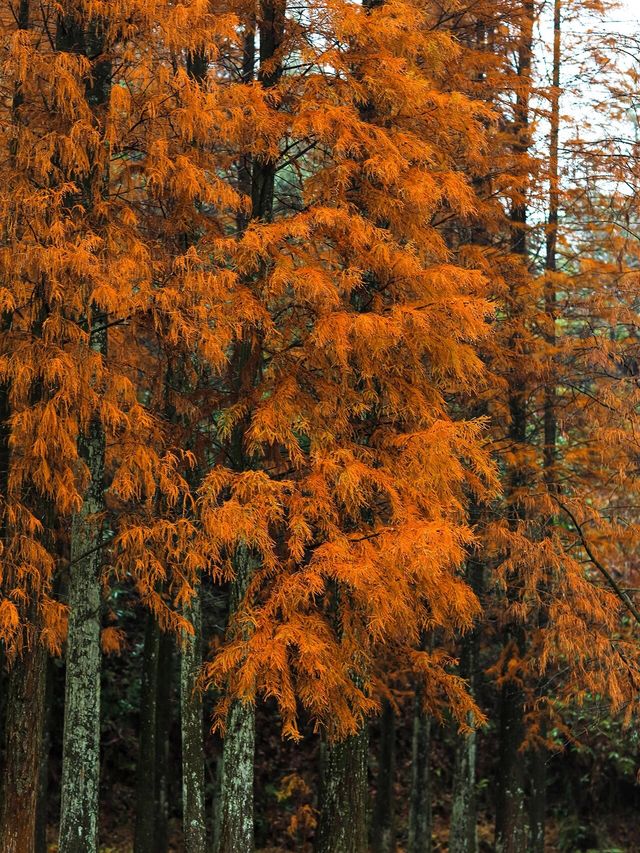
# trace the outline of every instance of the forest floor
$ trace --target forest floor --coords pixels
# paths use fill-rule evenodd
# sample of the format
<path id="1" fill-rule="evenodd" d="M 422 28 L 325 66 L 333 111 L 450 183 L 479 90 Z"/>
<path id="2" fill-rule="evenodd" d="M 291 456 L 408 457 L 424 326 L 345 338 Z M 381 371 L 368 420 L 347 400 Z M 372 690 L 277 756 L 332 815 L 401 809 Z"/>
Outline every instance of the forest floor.
<path id="1" fill-rule="evenodd" d="M 566 820 L 549 821 L 545 849 L 546 853 L 640 853 L 640 824 L 633 814 L 618 815 L 612 814 L 595 829 L 589 832 Z M 126 825 L 112 830 L 109 841 L 101 845 L 99 853 L 132 853 L 133 847 L 132 829 Z M 479 853 L 491 853 L 493 845 L 493 827 L 490 822 L 481 820 L 478 827 Z M 447 853 L 447 821 L 435 819 L 433 853 Z M 311 853 L 311 844 L 298 845 L 292 843 L 285 846 L 264 847 L 255 853 Z M 172 828 L 169 853 L 184 853 L 178 821 Z M 56 828 L 50 827 L 49 853 L 57 853 Z M 399 846 L 395 853 L 404 853 L 403 848 Z"/>

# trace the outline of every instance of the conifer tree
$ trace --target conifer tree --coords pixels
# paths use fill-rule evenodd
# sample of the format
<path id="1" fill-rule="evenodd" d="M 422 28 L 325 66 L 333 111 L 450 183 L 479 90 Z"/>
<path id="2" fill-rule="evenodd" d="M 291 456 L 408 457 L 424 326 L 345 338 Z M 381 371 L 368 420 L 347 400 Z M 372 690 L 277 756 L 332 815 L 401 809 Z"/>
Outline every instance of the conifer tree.
<path id="1" fill-rule="evenodd" d="M 353 13 L 349 7 L 337 5 L 326 25 L 336 27 L 339 48 L 331 55 L 335 79 L 310 69 L 291 121 L 292 134 L 313 133 L 317 140 L 310 175 L 300 187 L 303 210 L 288 214 L 283 206 L 275 212 L 273 225 L 252 220 L 239 241 L 234 264 L 242 274 L 243 245 L 263 246 L 249 268 L 261 276 L 251 282 L 252 290 L 270 312 L 252 337 L 251 368 L 262 364 L 253 412 L 246 401 L 251 385 L 245 377 L 244 395 L 220 420 L 232 447 L 250 447 L 257 468 L 267 465 L 271 478 L 248 471 L 237 474 L 220 468 L 206 477 L 202 490 L 203 546 L 213 550 L 214 559 L 241 545 L 259 556 L 249 588 L 253 603 L 244 601 L 231 625 L 231 640 L 208 668 L 210 678 L 247 701 L 262 689 L 279 698 L 286 732 L 297 735 L 295 693 L 317 718 L 336 717 L 332 737 L 354 732 L 373 703 L 364 689 L 371 676 L 357 645 L 379 639 L 368 633 L 358 612 L 370 595 L 360 600 L 350 566 L 368 564 L 371 577 L 389 568 L 382 537 L 390 536 L 402 548 L 399 528 L 390 523 L 399 497 L 375 497 L 388 473 L 395 479 L 401 471 L 390 460 L 392 436 L 404 434 L 422 460 L 433 427 L 454 456 L 461 437 L 472 454 L 475 427 L 449 422 L 437 389 L 438 373 L 425 374 L 415 347 L 406 345 L 408 330 L 400 314 L 422 311 L 421 291 L 431 296 L 435 282 L 450 289 L 445 313 L 453 311 L 451 333 L 464 364 L 448 360 L 447 345 L 438 346 L 437 358 L 445 358 L 442 375 L 464 383 L 478 367 L 463 339 L 482 330 L 481 280 L 472 273 L 447 266 L 447 251 L 434 228 L 420 225 L 444 201 L 463 213 L 470 209 L 472 192 L 452 171 L 430 178 L 428 150 L 421 151 L 420 103 L 434 104 L 439 122 L 448 105 L 420 74 L 415 80 L 396 75 L 395 68 L 423 54 L 422 33 L 416 38 L 407 16 L 397 42 L 381 44 L 381 35 L 397 11 L 380 8 Z M 318 665 L 336 681 L 323 699 L 311 685 L 304 637 L 321 633 L 317 652 L 328 662 Z M 389 91 L 405 102 L 417 102 L 400 136 L 386 134 Z M 395 372 L 394 391 L 379 367 L 367 361 L 365 340 L 379 339 L 377 360 L 395 350 L 405 353 Z M 401 644 L 409 656 L 434 602 L 425 599 L 423 617 L 415 610 Z M 386 86 L 362 74 L 367 58 L 380 50 L 389 59 Z M 455 133 L 477 142 L 474 104 L 463 100 Z M 437 673 L 465 706 L 466 700 L 435 657 L 424 654 L 416 658 L 438 684 Z M 327 595 L 327 616 L 315 615 L 304 589 L 309 582 Z M 469 625 L 466 609 L 475 607 L 474 596 L 452 578 L 460 606 L 456 620 Z M 235 710 L 243 707 L 230 699 L 225 750 L 238 743 Z M 283 640 L 291 630 L 302 648 L 293 659 L 278 650 L 278 632 Z M 423 422 L 416 403 L 400 401 L 416 392 L 417 381 L 433 415 Z M 460 527 L 441 566 L 453 565 L 461 554 L 465 528 Z M 457 464 L 448 485 L 454 506 L 459 505 L 458 487 L 467 476 Z M 416 444 L 409 438 L 402 412 L 416 412 Z M 408 594 L 413 563 L 393 576 Z M 363 88 L 377 118 L 373 123 L 359 105 Z M 427 506 L 406 480 L 408 505 Z M 368 270 L 364 280 L 348 259 L 359 254 Z M 277 84 L 290 90 L 299 77 L 284 73 Z M 329 125 L 320 122 L 317 107 L 331 105 Z M 384 199 L 388 193 L 408 215 L 401 218 Z M 362 31 L 349 47 L 347 35 L 356 25 Z M 416 187 L 407 201 L 400 201 L 409 181 Z M 401 369 L 414 379 L 411 393 L 406 379 L 397 381 Z M 352 493 L 344 491 L 353 475 L 360 484 Z M 312 633 L 301 628 L 308 618 L 316 627 Z M 419 246 L 415 253 L 404 244 L 409 238 Z M 478 472 L 490 473 L 477 456 Z M 387 603 L 400 600 L 397 595 L 384 595 Z M 352 175 L 343 185 L 339 170 Z M 379 417 L 388 426 L 376 431 Z M 299 145 L 294 134 L 288 151 Z M 333 104 L 338 90 L 344 103 Z M 441 492 L 430 506 L 442 504 Z M 235 568 L 236 585 L 244 578 Z M 348 402 L 343 415 L 336 406 Z"/>
<path id="2" fill-rule="evenodd" d="M 251 850 L 282 835 L 322 852 L 432 848 L 432 804 L 450 817 L 449 850 L 476 853 L 478 823 L 496 818 L 496 851 L 544 849 L 546 767 L 579 704 L 599 703 L 630 721 L 638 711 L 638 650 L 633 575 L 638 544 L 638 458 L 637 141 L 622 132 L 637 90 L 637 69 L 618 73 L 605 37 L 589 55 L 588 17 L 606 10 L 603 0 L 555 0 L 552 84 L 541 76 L 536 16 L 551 14 L 528 0 L 440 3 L 415 0 L 225 3 L 207 0 L 5 1 L 0 7 L 0 651 L 3 716 L 0 848 L 19 853 L 43 846 L 42 798 L 61 799 L 60 850 L 98 850 L 99 797 L 111 807 L 114 787 L 136 791 L 134 850 L 163 852 L 180 809 L 185 850 L 206 849 L 205 770 L 215 786 L 214 847 L 222 853 Z M 578 28 L 585 74 L 609 86 L 595 113 L 608 116 L 594 141 L 586 118 L 573 138 L 559 111 L 560 67 Z M 46 697 L 45 673 L 48 657 L 66 658 L 66 696 Z M 214 744 L 203 733 L 203 709 L 215 702 L 219 778 L 204 762 Z M 140 701 L 137 782 L 131 769 L 131 696 Z M 370 825 L 369 756 L 380 733 L 374 821 Z M 51 784 L 61 772 L 61 790 L 46 796 L 45 718 L 51 725 Z M 179 655 L 179 717 L 172 726 L 172 647 Z M 117 730 L 100 771 L 100 720 Z M 431 774 L 453 771 L 452 807 Z M 479 771 L 492 777 L 490 819 Z M 131 675 L 142 658 L 141 690 Z"/>

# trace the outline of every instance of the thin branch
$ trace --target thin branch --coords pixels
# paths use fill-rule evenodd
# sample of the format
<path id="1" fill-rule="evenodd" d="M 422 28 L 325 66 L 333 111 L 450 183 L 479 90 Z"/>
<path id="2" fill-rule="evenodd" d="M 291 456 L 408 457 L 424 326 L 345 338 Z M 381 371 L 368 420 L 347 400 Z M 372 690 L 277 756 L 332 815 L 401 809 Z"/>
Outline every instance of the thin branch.
<path id="1" fill-rule="evenodd" d="M 617 582 L 605 566 L 598 560 L 585 536 L 581 526 L 570 509 L 559 500 L 556 496 L 552 496 L 558 505 L 566 514 L 570 519 L 574 526 L 580 538 L 583 547 L 592 564 L 599 570 L 606 580 L 617 596 L 623 603 L 640 626 L 640 614 L 627 593 Z"/>

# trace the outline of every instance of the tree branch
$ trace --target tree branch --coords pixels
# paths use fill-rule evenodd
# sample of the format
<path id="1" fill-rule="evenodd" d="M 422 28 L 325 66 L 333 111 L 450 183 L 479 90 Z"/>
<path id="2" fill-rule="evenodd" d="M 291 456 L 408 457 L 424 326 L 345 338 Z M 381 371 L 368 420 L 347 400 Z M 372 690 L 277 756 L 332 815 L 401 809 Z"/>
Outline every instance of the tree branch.
<path id="1" fill-rule="evenodd" d="M 627 593 L 627 591 L 620 586 L 608 570 L 598 559 L 594 553 L 580 525 L 571 510 L 556 497 L 556 496 L 552 496 L 560 508 L 569 517 L 577 532 L 583 547 L 591 563 L 599 570 L 615 593 L 633 617 L 640 626 L 640 614 Z"/>

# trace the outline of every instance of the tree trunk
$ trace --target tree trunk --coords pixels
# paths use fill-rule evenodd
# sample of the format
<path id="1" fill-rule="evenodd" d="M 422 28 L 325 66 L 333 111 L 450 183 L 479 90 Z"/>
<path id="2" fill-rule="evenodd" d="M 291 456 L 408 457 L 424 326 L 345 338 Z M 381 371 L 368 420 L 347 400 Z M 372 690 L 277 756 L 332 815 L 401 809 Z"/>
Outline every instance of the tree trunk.
<path id="1" fill-rule="evenodd" d="M 323 748 L 320 812 L 315 844 L 315 853 L 364 853 L 367 849 L 367 810 L 368 788 L 367 780 L 368 730 L 365 723 L 359 733 L 336 743 L 325 743 Z"/>
<path id="2" fill-rule="evenodd" d="M 54 671 L 52 659 L 48 655 L 45 667 L 44 708 L 43 715 L 43 728 L 41 740 L 41 755 L 39 773 L 38 801 L 37 805 L 35 839 L 35 853 L 47 853 L 48 849 L 47 836 L 49 785 L 49 764 L 51 744 L 51 728 L 52 708 L 54 699 L 53 694 Z"/>
<path id="3" fill-rule="evenodd" d="M 557 237 L 559 214 L 559 155 L 561 28 L 561 0 L 554 0 L 554 31 L 549 150 L 549 210 L 546 240 L 546 254 L 545 265 L 546 273 L 544 293 L 546 322 L 547 326 L 545 337 L 548 348 L 549 375 L 545 384 L 544 403 L 544 443 L 543 464 L 545 484 L 550 495 L 554 496 L 558 494 L 555 466 L 557 451 L 557 381 L 555 363 L 557 297 L 554 276 L 557 266 Z M 547 751 L 542 743 L 530 754 L 530 774 L 531 786 L 529 814 L 531 831 L 529 849 L 530 853 L 544 853 L 545 841 L 547 766 Z M 538 619 L 540 628 L 545 626 L 548 617 L 545 606 L 541 606 Z M 546 736 L 546 725 L 544 719 L 540 723 L 542 737 Z M 554 525 L 553 515 L 547 525 L 548 529 Z M 543 697 L 543 690 L 537 690 L 538 699 Z"/>
<path id="4" fill-rule="evenodd" d="M 82 442 L 83 457 L 92 474 L 92 482 L 80 512 L 74 517 L 72 527 L 71 559 L 72 567 L 69 585 L 69 624 L 67 642 L 60 837 L 60 853 L 97 853 L 100 728 L 100 678 L 101 660 L 100 637 L 100 612 L 101 602 L 99 574 L 101 563 L 101 528 L 91 517 L 104 509 L 102 478 L 104 459 L 104 436 L 99 425 L 94 421 L 90 435 Z"/>
<path id="5" fill-rule="evenodd" d="M 79 456 L 87 467 L 89 482 L 81 507 L 72 520 L 70 556 L 70 574 L 68 596 L 69 616 L 67 641 L 59 853 L 98 853 L 101 648 L 100 644 L 101 610 L 100 576 L 103 536 L 101 517 L 104 512 L 105 434 L 99 415 L 95 411 L 85 431 L 78 439 Z M 96 17 L 90 19 L 84 28 L 72 17 L 59 15 L 56 46 L 60 51 L 80 52 L 92 61 L 91 74 L 87 76 L 86 97 L 100 130 L 104 124 L 103 113 L 109 99 L 112 71 L 110 62 L 104 55 L 103 23 Z M 88 347 L 104 360 L 107 356 L 108 316 L 94 305 L 87 305 Z M 96 170 L 103 170 L 102 191 L 106 190 L 107 173 L 97 161 L 82 184 L 79 195 L 69 202 L 82 205 L 90 217 L 93 212 Z"/>
<path id="6" fill-rule="evenodd" d="M 156 792 L 157 706 L 160 630 L 154 615 L 148 612 L 146 622 L 142 668 L 138 742 L 139 748 L 137 767 L 136 814 L 134 842 L 134 853 L 156 853 L 155 825 L 156 817 L 155 790 Z"/>
<path id="7" fill-rule="evenodd" d="M 372 845 L 375 853 L 392 853 L 396 850 L 394 789 L 396 760 L 396 740 L 395 713 L 390 701 L 384 700 L 380 724 L 381 737 L 379 762 L 377 778 L 372 830 Z"/>
<path id="8" fill-rule="evenodd" d="M 252 703 L 237 700 L 232 703 L 228 716 L 220 763 L 214 848 L 217 853 L 251 853 L 254 848 L 254 786 L 255 708 Z M 238 171 L 239 190 L 251 197 L 250 218 L 239 214 L 237 221 L 239 233 L 243 231 L 251 220 L 271 221 L 273 214 L 276 163 L 272 158 L 242 157 Z M 283 72 L 282 63 L 275 57 L 284 34 L 286 0 L 264 0 L 260 7 L 258 81 L 266 90 L 276 85 Z M 252 555 L 243 547 L 238 549 L 235 561 L 236 577 L 231 586 L 229 602 L 229 616 L 232 620 L 242 602 L 255 566 Z M 252 369 L 246 370 L 256 344 L 253 339 L 245 339 L 239 343 L 234 360 L 234 381 L 240 395 L 254 385 L 261 366 L 261 359 L 257 358 Z M 243 46 L 242 78 L 247 84 L 253 80 L 256 46 L 255 19 L 249 18 Z M 235 470 L 245 470 L 250 464 L 245 455 L 243 432 L 249 422 L 247 418 L 233 433 L 230 452 Z"/>
<path id="9" fill-rule="evenodd" d="M 530 823 L 530 832 L 529 849 L 530 853 L 544 853 L 545 847 L 546 795 L 547 775 L 546 771 L 547 751 L 541 747 L 531 752 L 530 761 L 530 782 L 531 786 L 529 815 Z"/>
<path id="10" fill-rule="evenodd" d="M 188 611 L 194 630 L 194 634 L 183 636 L 180 663 L 180 692 L 181 714 L 183 833 L 186 853 L 206 853 L 206 819 L 204 787 L 203 708 L 201 695 L 197 684 L 202 662 L 202 646 L 201 593 L 198 587 L 191 598 Z"/>
<path id="11" fill-rule="evenodd" d="M 474 728 L 468 735 L 457 735 L 454 765 L 452 808 L 448 848 L 449 853 L 477 853 L 477 804 L 476 781 L 477 733 Z M 480 643 L 480 628 L 476 625 L 461 638 L 460 675 L 467 681 L 471 694 L 475 697 L 478 691 Z M 476 595 L 481 596 L 484 585 L 484 567 L 478 559 L 469 559 L 467 566 L 467 578 Z M 473 505 L 470 520 L 473 525 L 477 524 L 479 517 L 477 506 Z M 473 726 L 473 721 L 470 716 L 468 723 Z"/>
<path id="12" fill-rule="evenodd" d="M 173 698 L 173 650 L 174 638 L 167 633 L 161 632 L 159 643 L 159 656 L 157 688 L 156 733 L 156 752 L 155 791 L 154 796 L 156 807 L 155 840 L 154 853 L 167 853 L 168 847 L 170 752 Z"/>
<path id="13" fill-rule="evenodd" d="M 524 738 L 524 690 L 514 678 L 506 678 L 502 685 L 500 697 L 500 730 L 495 829 L 495 853 L 519 853 L 527 849 L 527 828 L 524 787 L 524 760 L 520 751 Z M 513 324 L 511 348 L 517 355 L 509 377 L 510 438 L 515 449 L 527 446 L 528 397 L 527 378 L 527 355 L 521 351 L 521 331 L 527 298 L 520 279 L 514 279 L 510 296 L 510 319 Z M 519 84 L 514 111 L 514 152 L 525 157 L 530 149 L 529 120 L 534 9 L 533 0 L 521 0 L 521 16 L 517 71 Z M 520 493 L 526 488 L 528 474 L 517 461 L 510 469 L 508 487 L 510 527 L 517 530 L 527 513 Z M 513 253 L 520 256 L 525 276 L 529 263 L 527 231 L 527 202 L 524 196 L 514 204 L 511 212 Z M 510 659 L 520 659 L 525 651 L 525 630 L 521 624 L 510 624 L 505 629 L 505 671 Z M 507 596 L 510 603 L 516 600 L 522 591 L 522 583 L 516 578 L 511 583 Z"/>
<path id="14" fill-rule="evenodd" d="M 253 800 L 255 736 L 255 708 L 251 703 L 235 700 L 232 705 L 229 714 L 223 746 L 220 779 L 220 794 L 216 853 L 251 853 L 254 848 L 254 831 Z"/>
<path id="15" fill-rule="evenodd" d="M 495 853 L 520 853 L 527 849 L 527 830 L 525 816 L 524 783 L 524 770 L 525 764 L 520 748 L 524 738 L 524 697 L 521 687 L 511 680 L 504 683 L 501 693 L 500 712 L 498 782 L 496 804 Z"/>
<path id="16" fill-rule="evenodd" d="M 253 814 L 254 792 L 255 710 L 253 703 L 237 700 L 231 704 L 224 739 L 221 759 L 218 819 L 216 829 L 216 853 L 251 853 L 254 848 L 254 818 Z M 235 561 L 236 576 L 231 586 L 229 606 L 231 617 L 238 612 L 256 566 L 254 558 L 245 548 L 238 548 Z"/>
<path id="17" fill-rule="evenodd" d="M 4 853 L 34 853 L 36 842 L 36 820 L 40 787 L 40 765 L 42 754 L 42 740 L 45 706 L 45 679 L 47 655 L 37 638 L 32 647 L 24 649 L 22 655 L 14 661 L 8 680 L 5 740 L 5 756 L 0 814 L 0 850 Z"/>
<path id="18" fill-rule="evenodd" d="M 422 688 L 416 690 L 414 707 L 412 749 L 411 780 L 409 803 L 409 816 L 408 853 L 431 853 L 432 845 L 432 814 L 430 756 L 431 734 L 431 719 L 423 707 Z"/>
<path id="19" fill-rule="evenodd" d="M 477 822 L 476 777 L 477 734 L 475 729 L 468 734 L 457 738 L 455 761 L 452 810 L 448 847 L 449 853 L 477 853 Z"/>

